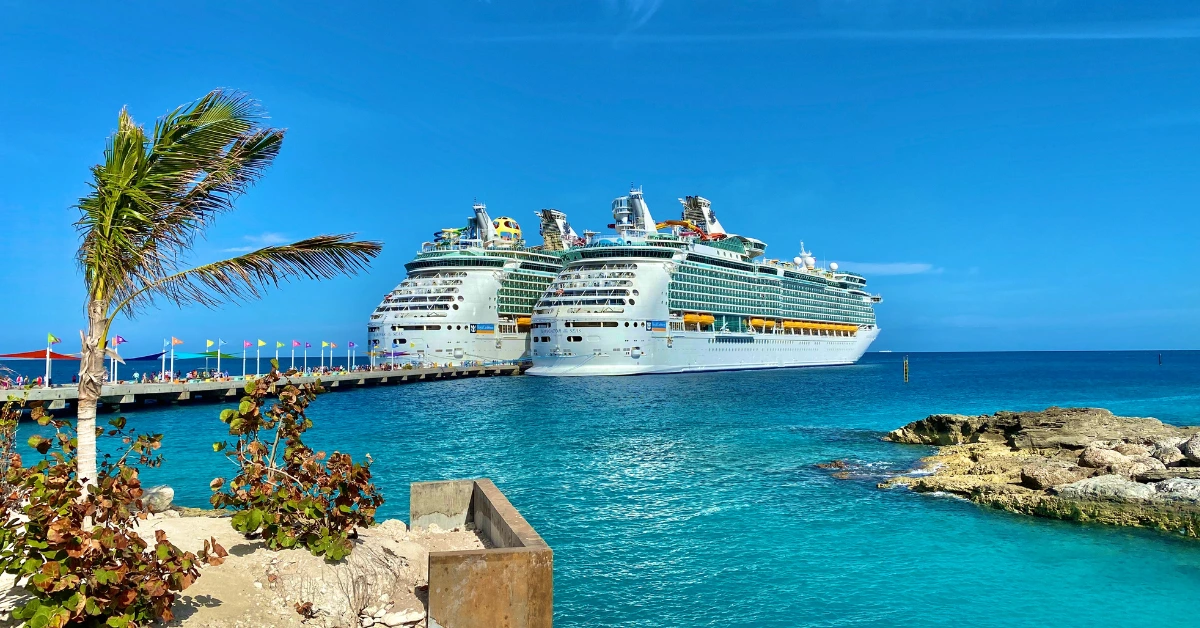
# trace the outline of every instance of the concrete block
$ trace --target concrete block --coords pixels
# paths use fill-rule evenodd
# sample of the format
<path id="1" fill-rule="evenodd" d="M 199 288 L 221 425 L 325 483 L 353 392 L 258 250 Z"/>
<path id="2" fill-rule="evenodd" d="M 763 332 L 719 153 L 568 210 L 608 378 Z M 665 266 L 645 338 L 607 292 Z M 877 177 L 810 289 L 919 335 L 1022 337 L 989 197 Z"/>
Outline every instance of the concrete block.
<path id="1" fill-rule="evenodd" d="M 475 480 L 452 480 L 435 482 L 419 482 L 410 484 L 410 515 L 409 526 L 415 528 L 425 528 L 433 523 L 446 530 L 465 525 L 470 511 Z"/>

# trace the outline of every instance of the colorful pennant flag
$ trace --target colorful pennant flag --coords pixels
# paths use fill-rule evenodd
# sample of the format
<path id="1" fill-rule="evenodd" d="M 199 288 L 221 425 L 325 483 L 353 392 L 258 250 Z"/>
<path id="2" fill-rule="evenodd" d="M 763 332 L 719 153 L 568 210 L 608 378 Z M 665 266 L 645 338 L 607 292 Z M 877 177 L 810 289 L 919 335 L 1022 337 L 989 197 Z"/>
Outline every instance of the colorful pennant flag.
<path id="1" fill-rule="evenodd" d="M 214 345 L 214 341 L 210 340 L 206 340 L 206 348 L 209 348 L 213 346 Z"/>
<path id="2" fill-rule="evenodd" d="M 348 343 L 348 348 L 355 348 L 357 345 L 352 341 Z"/>
<path id="3" fill-rule="evenodd" d="M 262 347 L 262 346 L 266 346 L 268 344 L 266 342 L 260 339 L 257 342 L 257 346 Z"/>
<path id="4" fill-rule="evenodd" d="M 285 343 L 277 341 L 276 344 L 276 348 L 281 348 L 285 346 Z"/>
<path id="5" fill-rule="evenodd" d="M 337 348 L 337 347 L 336 343 L 330 343 L 331 348 Z"/>
<path id="6" fill-rule="evenodd" d="M 311 343 L 305 342 L 304 347 L 306 348 L 310 348 L 312 347 Z"/>
<path id="7" fill-rule="evenodd" d="M 61 342 L 61 340 L 52 334 L 48 334 L 47 342 L 51 345 L 56 344 Z"/>
<path id="8" fill-rule="evenodd" d="M 245 340 L 243 344 L 244 348 L 248 348 L 252 346 L 252 342 L 248 340 Z"/>
<path id="9" fill-rule="evenodd" d="M 321 343 L 321 347 L 327 347 L 329 346 L 329 342 L 325 341 L 322 341 Z"/>
<path id="10" fill-rule="evenodd" d="M 182 340 L 174 337 L 171 337 L 171 345 L 180 345 L 184 343 Z"/>
<path id="11" fill-rule="evenodd" d="M 113 337 L 113 344 L 114 346 L 122 344 L 128 341 L 118 334 Z"/>
<path id="12" fill-rule="evenodd" d="M 300 347 L 301 345 L 300 341 L 294 340 L 292 342 L 292 347 Z"/>

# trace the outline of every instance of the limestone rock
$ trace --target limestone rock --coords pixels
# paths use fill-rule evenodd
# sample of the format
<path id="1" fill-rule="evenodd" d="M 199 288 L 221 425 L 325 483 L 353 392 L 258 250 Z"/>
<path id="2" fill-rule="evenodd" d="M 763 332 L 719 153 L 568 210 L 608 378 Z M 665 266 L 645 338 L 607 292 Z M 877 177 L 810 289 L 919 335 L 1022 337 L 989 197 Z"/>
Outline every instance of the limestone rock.
<path id="1" fill-rule="evenodd" d="M 1035 462 L 1021 467 L 1021 484 L 1027 487 L 1042 490 L 1048 489 L 1054 486 L 1072 483 L 1090 476 L 1094 471 L 1078 466 L 1062 462 Z"/>
<path id="2" fill-rule="evenodd" d="M 1149 455 L 1150 451 L 1149 447 L 1140 444 L 1126 443 L 1123 442 L 1113 447 L 1114 450 L 1124 455 L 1132 457 Z"/>
<path id="3" fill-rule="evenodd" d="M 375 528 L 378 532 L 399 540 L 404 539 L 408 533 L 408 527 L 403 521 L 395 519 L 389 519 L 382 522 Z"/>
<path id="4" fill-rule="evenodd" d="M 1200 433 L 1191 437 L 1186 441 L 1179 445 L 1180 452 L 1190 461 L 1194 463 L 1200 463 Z"/>
<path id="5" fill-rule="evenodd" d="M 169 509 L 174 495 L 173 489 L 165 485 L 161 485 L 148 488 L 144 490 L 141 500 L 143 508 L 150 513 L 160 513 Z"/>
<path id="6" fill-rule="evenodd" d="M 1177 465 L 1187 459 L 1182 453 L 1177 446 L 1172 444 L 1162 443 L 1157 445 L 1150 455 L 1167 466 Z"/>
<path id="7" fill-rule="evenodd" d="M 426 618 L 423 612 L 412 610 L 405 610 L 386 614 L 377 622 L 392 628 L 414 624 Z"/>
<path id="8" fill-rule="evenodd" d="M 1164 500 L 1187 502 L 1200 505 L 1200 479 L 1171 478 L 1154 484 L 1158 496 Z"/>
<path id="9" fill-rule="evenodd" d="M 1194 467 L 1169 467 L 1164 470 L 1152 470 L 1138 475 L 1136 479 L 1140 482 L 1149 483 L 1157 482 L 1174 478 L 1191 479 L 1195 479 L 1200 480 L 1200 468 Z"/>
<path id="10" fill-rule="evenodd" d="M 1079 465 L 1083 467 L 1102 469 L 1110 469 L 1114 467 L 1124 467 L 1130 465 L 1130 459 L 1126 456 L 1116 451 L 1097 447 L 1088 447 L 1080 454 L 1079 461 Z"/>
<path id="11" fill-rule="evenodd" d="M 894 442 L 943 446 L 970 443 L 1005 443 L 1016 449 L 1051 449 L 1055 448 L 1080 449 L 1096 443 L 1150 443 L 1171 438 L 1185 437 L 1195 432 L 1194 428 L 1188 429 L 1164 424 L 1156 419 L 1148 418 L 1117 417 L 1107 410 L 1092 408 L 1064 408 L 1052 407 L 1040 412 L 998 412 L 992 416 L 935 415 L 913 422 L 886 435 L 884 439 Z"/>
<path id="12" fill-rule="evenodd" d="M 1154 498 L 1156 491 L 1154 486 L 1135 482 L 1120 476 L 1111 474 L 1088 478 L 1054 488 L 1052 492 L 1062 497 L 1072 499 L 1132 501 L 1147 501 Z"/>

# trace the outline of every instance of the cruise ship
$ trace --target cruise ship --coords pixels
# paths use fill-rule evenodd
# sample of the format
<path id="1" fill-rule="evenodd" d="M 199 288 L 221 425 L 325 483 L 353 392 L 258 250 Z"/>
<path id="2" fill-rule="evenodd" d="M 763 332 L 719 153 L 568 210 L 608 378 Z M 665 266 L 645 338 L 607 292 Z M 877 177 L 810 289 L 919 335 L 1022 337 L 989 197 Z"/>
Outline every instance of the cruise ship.
<path id="1" fill-rule="evenodd" d="M 836 263 L 822 269 L 801 242 L 800 255 L 789 262 L 764 258 L 764 241 L 725 232 L 706 198 L 695 196 L 684 198 L 682 219 L 656 224 L 639 188 L 612 202 L 615 235 L 589 238 L 587 245 L 565 252 L 563 268 L 532 309 L 532 375 L 551 376 L 622 375 L 852 364 L 860 358 L 879 333 L 873 307 L 883 299 L 867 292 L 864 276 L 839 270 Z"/>
<path id="2" fill-rule="evenodd" d="M 565 213 L 550 208 L 538 211 L 543 245 L 526 247 L 519 224 L 510 217 L 490 218 L 485 205 L 476 203 L 465 227 L 441 229 L 434 236 L 434 241 L 424 243 L 416 257 L 405 265 L 407 277 L 386 296 L 369 318 L 368 339 L 373 364 L 432 363 L 450 365 L 520 361 L 529 358 L 529 333 L 531 308 L 562 267 L 564 254 L 585 241 L 569 226 Z"/>

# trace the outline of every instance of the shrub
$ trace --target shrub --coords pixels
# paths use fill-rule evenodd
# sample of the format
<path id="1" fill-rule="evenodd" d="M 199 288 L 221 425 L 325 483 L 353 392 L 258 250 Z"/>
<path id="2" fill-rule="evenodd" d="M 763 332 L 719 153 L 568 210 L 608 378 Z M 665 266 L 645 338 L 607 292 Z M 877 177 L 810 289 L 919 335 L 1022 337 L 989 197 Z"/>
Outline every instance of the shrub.
<path id="1" fill-rule="evenodd" d="M 260 536 L 270 549 L 281 549 L 302 545 L 315 554 L 336 562 L 351 553 L 357 529 L 373 524 L 375 511 L 384 501 L 371 480 L 369 462 L 355 463 L 348 454 L 334 452 L 326 458 L 325 453 L 314 451 L 303 443 L 302 435 L 314 425 L 305 413 L 309 405 L 323 389 L 319 384 L 283 384 L 276 360 L 272 360 L 272 370 L 268 375 L 246 383 L 244 396 L 237 409 L 222 411 L 221 420 L 229 426 L 229 433 L 237 438 L 236 443 L 214 443 L 214 450 L 223 453 L 238 466 L 238 474 L 227 482 L 222 478 L 213 479 L 211 504 L 238 511 L 232 518 L 233 527 L 248 537 Z M 264 409 L 267 399 L 275 390 L 277 401 L 268 409 Z"/>
<path id="2" fill-rule="evenodd" d="M 113 419 L 107 435 L 121 440 L 124 450 L 120 455 L 106 454 L 101 458 L 96 483 L 85 492 L 76 474 L 75 451 L 77 441 L 66 422 L 52 419 L 39 404 L 32 404 L 32 417 L 42 426 L 53 425 L 55 437 L 32 436 L 27 443 L 42 456 L 37 463 L 26 468 L 12 446 L 20 408 L 6 403 L 0 419 L 0 455 L 4 455 L 3 500 L 6 521 L 0 529 L 0 567 L 23 582 L 34 598 L 11 613 L 32 627 L 78 625 L 139 626 L 173 619 L 171 608 L 177 594 L 198 579 L 200 563 L 221 564 L 226 553 L 213 539 L 198 555 L 182 551 L 168 541 L 164 532 L 158 529 L 153 549 L 135 531 L 138 520 L 147 516 L 140 509 L 141 487 L 138 468 L 161 465 L 161 435 L 138 434 L 125 430 L 125 418 Z"/>

